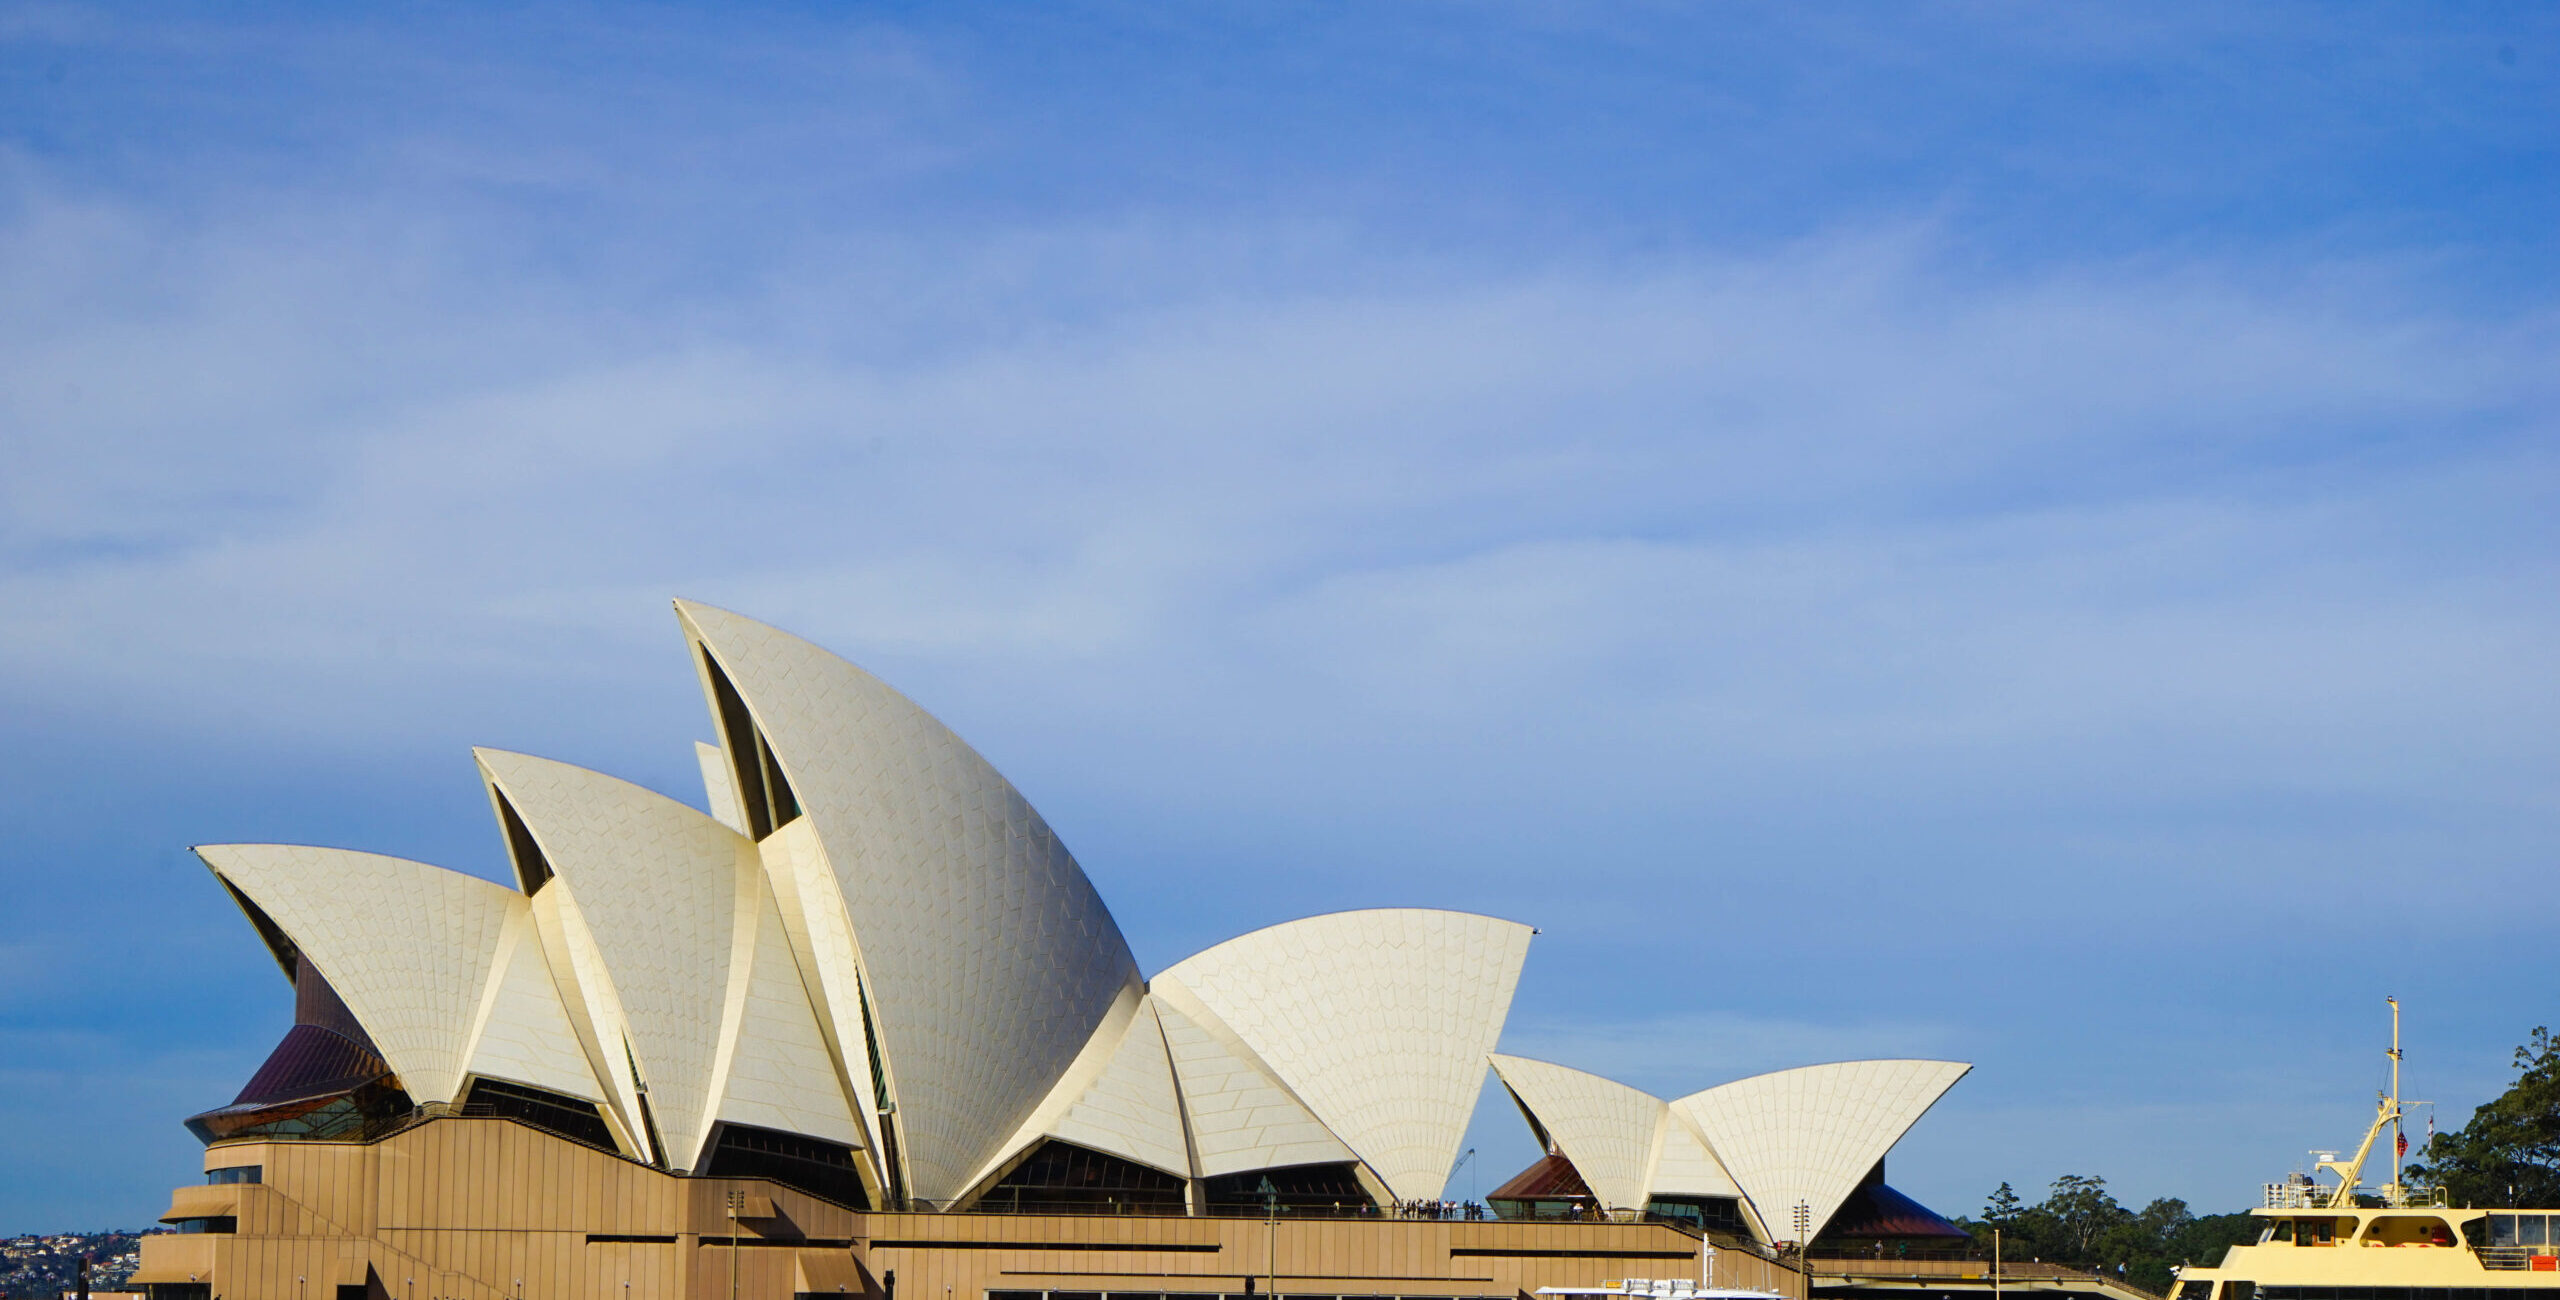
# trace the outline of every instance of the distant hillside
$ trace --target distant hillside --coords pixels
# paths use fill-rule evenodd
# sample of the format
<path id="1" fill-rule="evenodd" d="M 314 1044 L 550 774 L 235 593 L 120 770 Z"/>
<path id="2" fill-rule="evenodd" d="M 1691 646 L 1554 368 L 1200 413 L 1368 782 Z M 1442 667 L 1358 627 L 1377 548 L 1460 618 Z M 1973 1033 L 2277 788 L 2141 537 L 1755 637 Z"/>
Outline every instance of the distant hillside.
<path id="1" fill-rule="evenodd" d="M 8 1300 L 51 1300 L 59 1294 L 76 1294 L 81 1258 L 92 1260 L 90 1280 L 92 1290 L 119 1290 L 137 1268 L 140 1232 L 107 1231 L 94 1233 L 61 1233 L 0 1239 L 0 1296 Z"/>

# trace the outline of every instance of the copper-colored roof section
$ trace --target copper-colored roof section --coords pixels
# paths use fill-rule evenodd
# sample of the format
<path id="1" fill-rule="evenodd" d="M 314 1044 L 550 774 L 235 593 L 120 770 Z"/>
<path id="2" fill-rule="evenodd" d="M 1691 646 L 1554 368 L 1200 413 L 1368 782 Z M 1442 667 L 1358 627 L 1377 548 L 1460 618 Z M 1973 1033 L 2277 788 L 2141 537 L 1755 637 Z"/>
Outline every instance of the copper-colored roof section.
<path id="1" fill-rule="evenodd" d="M 1593 1195 L 1580 1174 L 1566 1157 L 1559 1153 L 1550 1153 L 1486 1195 L 1488 1200 L 1553 1200 L 1568 1199 L 1593 1200 Z"/>
<path id="2" fill-rule="evenodd" d="M 229 1105 L 188 1118 L 187 1126 L 208 1141 L 261 1126 L 293 1119 L 358 1089 L 387 1079 L 393 1073 L 339 997 L 309 962 L 296 961 L 296 1022 Z"/>
<path id="3" fill-rule="evenodd" d="M 338 1095 L 391 1073 L 380 1057 L 367 1046 L 320 1026 L 305 1024 L 292 1027 L 227 1110 L 247 1105 L 269 1105 Z"/>
<path id="4" fill-rule="evenodd" d="M 1878 1180 L 1870 1179 L 1848 1197 L 1822 1235 L 1826 1239 L 1945 1239 L 1970 1240 L 1970 1234 L 1928 1208 Z"/>

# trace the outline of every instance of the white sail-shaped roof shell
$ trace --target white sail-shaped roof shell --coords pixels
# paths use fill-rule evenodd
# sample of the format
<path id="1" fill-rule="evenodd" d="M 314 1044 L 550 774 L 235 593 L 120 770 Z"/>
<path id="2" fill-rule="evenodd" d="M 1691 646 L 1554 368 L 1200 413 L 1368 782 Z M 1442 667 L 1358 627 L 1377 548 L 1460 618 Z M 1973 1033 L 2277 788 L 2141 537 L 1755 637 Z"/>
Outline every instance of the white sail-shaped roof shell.
<path id="1" fill-rule="evenodd" d="M 666 1147 L 659 1157 L 673 1168 L 690 1168 L 707 1133 L 731 958 L 739 924 L 737 909 L 741 873 L 762 874 L 750 844 L 701 812 L 628 782 L 571 765 L 504 751 L 474 751 L 485 776 L 530 832 L 555 878 L 546 888 L 564 889 L 592 941 L 621 1023 L 604 1032 L 609 1014 L 591 998 L 606 1055 L 625 1049 L 637 1065 L 651 1116 Z"/>
<path id="2" fill-rule="evenodd" d="M 1332 914 L 1273 926 L 1218 945 L 1170 968 L 1150 984 L 1161 992 L 1179 988 L 1236 1035 L 1400 1200 L 1439 1198 L 1482 1085 L 1485 1061 L 1499 1037 L 1533 930 L 1525 925 L 1464 913 L 1419 909 L 1380 909 Z"/>
<path id="3" fill-rule="evenodd" d="M 735 831 L 745 835 L 747 827 L 735 775 L 722 747 L 697 741 L 695 747 L 697 762 L 705 788 L 707 807 L 713 819 Z"/>
<path id="4" fill-rule="evenodd" d="M 1088 1045 L 1008 1145 L 1008 1158 L 984 1171 L 977 1182 L 983 1185 L 1052 1138 L 1112 1155 L 1185 1179 L 1193 1173 L 1173 1068 L 1153 998 L 1132 993 L 1114 1007 Z"/>
<path id="5" fill-rule="evenodd" d="M 1590 1073 L 1527 1058 L 1497 1054 L 1490 1058 L 1497 1075 L 1548 1141 L 1569 1160 L 1604 1208 L 1642 1208 L 1647 1199 L 1653 1170 L 1669 1118 L 1668 1104 L 1648 1093 Z"/>
<path id="6" fill-rule="evenodd" d="M 1151 1000 L 1141 1003 L 1098 1075 L 1047 1129 L 1047 1136 L 1110 1153 L 1187 1178 L 1190 1167 L 1174 1076 L 1158 1015 Z"/>
<path id="7" fill-rule="evenodd" d="M 1666 1105 L 1655 1163 L 1648 1180 L 1650 1194 L 1711 1197 L 1742 1197 L 1740 1187 L 1687 1119 Z"/>
<path id="8" fill-rule="evenodd" d="M 338 994 L 412 1099 L 422 1103 L 454 1102 L 476 1064 L 504 1077 L 593 1100 L 602 1093 L 567 1041 L 556 1038 L 567 1026 L 556 992 L 538 978 L 525 943 L 533 927 L 525 899 L 517 892 L 475 876 L 417 862 L 356 851 L 291 845 L 208 845 L 195 850 L 208 866 L 276 924 Z"/>
<path id="9" fill-rule="evenodd" d="M 591 1100 L 602 1100 L 589 1059 L 582 1050 L 545 952 L 529 906 L 512 904 L 491 977 L 487 980 L 466 1063 L 467 1075 L 510 1081 Z"/>
<path id="10" fill-rule="evenodd" d="M 1358 1157 L 1232 1032 L 1178 986 L 1160 983 L 1151 995 L 1176 1075 L 1197 1176 L 1207 1178 L 1259 1169 L 1350 1162 Z"/>
<path id="11" fill-rule="evenodd" d="M 802 817 L 768 835 L 757 846 L 818 1027 L 866 1145 L 874 1149 L 874 1183 L 885 1186 L 889 1175 L 880 1158 L 880 1081 L 886 1079 L 886 1065 L 875 1065 L 871 1050 L 859 951 L 835 876 L 810 820 Z"/>
<path id="12" fill-rule="evenodd" d="M 823 851 L 851 928 L 896 1115 L 909 1195 L 934 1203 L 955 1199 L 1003 1148 L 1089 1042 L 1115 1001 L 1140 983 L 1123 937 L 1079 866 L 1028 802 L 984 759 L 920 707 L 863 670 L 806 641 L 726 611 L 679 601 L 679 619 L 736 690 L 782 770 Z M 799 904 L 812 912 L 822 904 L 803 893 Z"/>
<path id="13" fill-rule="evenodd" d="M 1860 1181 L 1925 1112 L 1971 1068 L 1963 1063 L 1929 1060 L 1869 1060 L 1810 1066 L 1755 1076 L 1693 1094 L 1670 1103 L 1675 1111 L 1693 1124 L 1748 1196 L 1766 1230 L 1784 1240 L 1795 1237 L 1797 1206 L 1804 1206 L 1810 1235 L 1818 1235 Z"/>
<path id="14" fill-rule="evenodd" d="M 637 1068 L 670 1167 L 695 1167 L 718 1119 L 798 1132 L 859 1146 L 862 1142 L 819 1031 L 759 854 L 745 838 L 700 812 L 636 785 L 571 765 L 502 751 L 480 750 L 475 752 L 486 778 L 536 842 L 566 908 L 575 912 L 573 947 L 593 947 L 580 982 L 592 1023 L 614 1027 L 595 1036 L 606 1058 L 624 1050 Z"/>
<path id="15" fill-rule="evenodd" d="M 720 1049 L 714 1065 L 711 1112 L 716 1120 L 820 1137 L 855 1147 L 865 1146 L 865 1133 L 856 1120 L 822 1032 L 773 891 L 762 872 L 741 872 L 738 881 L 741 894 L 735 914 L 741 932 L 733 945 Z"/>

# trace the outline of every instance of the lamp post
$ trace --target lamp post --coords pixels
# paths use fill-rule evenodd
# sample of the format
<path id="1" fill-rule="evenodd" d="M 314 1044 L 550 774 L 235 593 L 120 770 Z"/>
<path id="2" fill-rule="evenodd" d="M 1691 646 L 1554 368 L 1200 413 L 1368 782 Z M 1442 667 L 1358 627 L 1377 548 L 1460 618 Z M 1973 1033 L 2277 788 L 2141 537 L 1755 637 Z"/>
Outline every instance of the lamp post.
<path id="1" fill-rule="evenodd" d="M 1266 1260 L 1267 1292 L 1276 1299 L 1277 1294 L 1276 1277 L 1276 1234 L 1278 1189 L 1266 1174 L 1261 1178 L 1259 1190 L 1265 1195 L 1267 1208 Z"/>
<path id="2" fill-rule="evenodd" d="M 1810 1208 L 1808 1202 L 1799 1199 L 1793 1211 L 1793 1217 L 1799 1262 L 1809 1294 L 1813 1283 L 1813 1274 L 1809 1253 L 1811 1230 Z"/>

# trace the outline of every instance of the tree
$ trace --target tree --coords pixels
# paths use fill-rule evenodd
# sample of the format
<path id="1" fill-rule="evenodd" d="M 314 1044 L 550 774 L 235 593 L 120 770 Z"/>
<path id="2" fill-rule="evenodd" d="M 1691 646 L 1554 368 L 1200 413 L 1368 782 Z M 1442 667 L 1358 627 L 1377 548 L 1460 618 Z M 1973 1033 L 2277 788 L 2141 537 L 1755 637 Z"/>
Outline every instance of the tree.
<path id="1" fill-rule="evenodd" d="M 2439 1134 L 2419 1152 L 2420 1160 L 2403 1170 L 2405 1184 L 2441 1186 L 2458 1206 L 2560 1205 L 2560 1042 L 2547 1027 L 2537 1027 L 2513 1055 L 2518 1077 L 2504 1094 L 2477 1109 L 2462 1130 Z"/>
<path id="2" fill-rule="evenodd" d="M 2051 1216 L 2058 1234 L 2062 1258 L 2075 1262 L 2093 1260 L 2099 1238 L 2131 1217 L 2105 1189 L 2104 1177 L 2066 1174 L 2056 1179 L 2045 1202 L 2039 1208 Z"/>
<path id="3" fill-rule="evenodd" d="M 2022 1210 L 2022 1202 L 2008 1182 L 2003 1181 L 1987 1200 L 1982 1217 L 1982 1223 L 2007 1230 L 2016 1222 Z"/>
<path id="4" fill-rule="evenodd" d="M 2218 1265 L 2229 1246 L 2257 1240 L 2263 1222 L 2245 1213 L 2196 1217 L 2182 1199 L 2157 1198 L 2138 1211 L 2128 1211 L 2114 1200 L 2099 1176 L 2067 1175 L 2056 1180 L 2046 1201 L 2025 1207 L 2006 1183 L 1989 1198 L 1980 1221 L 1959 1220 L 1988 1252 L 1993 1228 L 2000 1229 L 2007 1259 L 2039 1259 L 2121 1276 L 2156 1293 L 2166 1290 L 2179 1264 Z"/>

